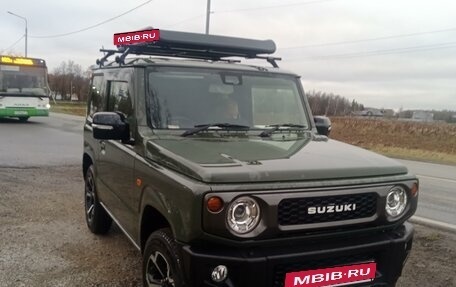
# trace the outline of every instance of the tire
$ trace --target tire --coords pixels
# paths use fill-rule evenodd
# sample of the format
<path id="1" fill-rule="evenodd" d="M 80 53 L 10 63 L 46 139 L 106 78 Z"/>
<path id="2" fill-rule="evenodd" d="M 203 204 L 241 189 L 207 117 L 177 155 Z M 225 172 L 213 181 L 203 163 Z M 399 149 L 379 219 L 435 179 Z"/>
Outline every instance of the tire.
<path id="1" fill-rule="evenodd" d="M 20 122 L 27 122 L 29 118 L 30 117 L 20 117 L 18 118 Z"/>
<path id="2" fill-rule="evenodd" d="M 109 230 L 112 224 L 112 219 L 107 213 L 98 201 L 96 192 L 95 175 L 93 165 L 90 165 L 85 175 L 85 188 L 84 195 L 85 199 L 84 202 L 86 222 L 88 227 L 92 233 L 97 234 L 106 234 Z"/>
<path id="3" fill-rule="evenodd" d="M 156 231 L 151 234 L 146 243 L 143 258 L 143 286 L 148 287 L 185 287 L 186 285 L 183 279 L 183 273 L 181 265 L 182 261 L 178 247 L 169 228 L 165 228 Z"/>

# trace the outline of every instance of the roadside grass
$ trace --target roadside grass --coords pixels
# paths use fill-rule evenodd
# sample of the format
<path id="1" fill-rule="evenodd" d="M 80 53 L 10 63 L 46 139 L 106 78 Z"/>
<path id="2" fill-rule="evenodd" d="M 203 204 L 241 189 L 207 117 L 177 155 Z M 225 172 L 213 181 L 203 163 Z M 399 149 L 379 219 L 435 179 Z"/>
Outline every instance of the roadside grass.
<path id="1" fill-rule="evenodd" d="M 423 238 L 425 241 L 432 242 L 438 241 L 442 239 L 443 239 L 443 235 L 439 232 L 438 232 L 435 231 L 428 234 L 426 234 Z"/>
<path id="2" fill-rule="evenodd" d="M 331 119 L 332 121 L 332 127 L 331 138 L 352 144 L 392 157 L 456 165 L 456 124 L 451 124 L 436 122 L 430 123 L 412 122 L 383 119 L 376 119 L 345 117 L 335 117 Z"/>
<path id="3" fill-rule="evenodd" d="M 371 150 L 389 157 L 411 160 L 422 161 L 436 163 L 447 164 L 452 165 L 456 165 L 456 155 L 433 151 L 429 151 L 418 149 L 411 149 L 396 147 L 374 146 L 367 148 Z"/>
<path id="4" fill-rule="evenodd" d="M 66 101 L 57 101 L 55 102 L 50 102 L 51 106 L 50 111 L 53 112 L 68 114 L 81 116 L 85 116 L 86 114 L 86 102 Z"/>

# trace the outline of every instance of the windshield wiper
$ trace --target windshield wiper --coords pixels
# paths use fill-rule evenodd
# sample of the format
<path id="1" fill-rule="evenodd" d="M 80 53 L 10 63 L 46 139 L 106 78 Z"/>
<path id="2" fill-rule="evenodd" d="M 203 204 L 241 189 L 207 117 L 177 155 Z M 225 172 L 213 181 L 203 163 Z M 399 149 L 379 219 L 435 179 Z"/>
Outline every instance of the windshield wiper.
<path id="1" fill-rule="evenodd" d="M 205 124 L 195 125 L 193 129 L 190 129 L 184 132 L 184 133 L 180 135 L 184 137 L 196 134 L 202 131 L 205 131 L 209 129 L 214 127 L 219 128 L 225 130 L 240 130 L 245 131 L 250 129 L 250 127 L 248 126 L 235 124 L 225 123 L 211 123 L 209 124 Z"/>
<path id="2" fill-rule="evenodd" d="M 271 129 L 266 130 L 260 133 L 259 136 L 262 137 L 270 137 L 272 134 L 273 133 L 280 130 L 285 130 L 296 129 L 300 130 L 306 128 L 307 128 L 307 126 L 299 124 L 285 123 L 283 124 L 279 124 L 267 125 L 267 127 L 271 127 Z M 282 129 L 284 128 L 288 128 L 287 129 Z"/>

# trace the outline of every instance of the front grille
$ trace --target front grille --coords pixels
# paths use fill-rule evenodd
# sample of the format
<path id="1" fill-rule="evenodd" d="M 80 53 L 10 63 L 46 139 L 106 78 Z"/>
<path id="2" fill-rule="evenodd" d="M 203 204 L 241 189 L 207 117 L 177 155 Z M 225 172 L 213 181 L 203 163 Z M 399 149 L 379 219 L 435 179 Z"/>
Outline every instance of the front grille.
<path id="1" fill-rule="evenodd" d="M 375 261 L 375 256 L 372 254 L 358 254 L 356 255 L 352 255 L 340 257 L 332 258 L 328 258 L 313 260 L 305 262 L 291 263 L 276 265 L 274 269 L 273 287 L 284 287 L 285 277 L 286 273 L 304 271 L 325 268 L 368 262 L 371 261 Z"/>
<path id="2" fill-rule="evenodd" d="M 344 195 L 321 197 L 297 198 L 285 199 L 280 202 L 278 208 L 278 221 L 281 226 L 302 224 L 321 223 L 336 221 L 365 218 L 372 216 L 376 213 L 377 197 L 376 193 L 367 193 L 363 194 Z M 345 210 L 340 211 L 341 207 L 348 204 L 356 204 L 356 210 Z M 308 207 L 320 207 L 319 211 L 323 213 L 308 214 Z M 328 206 L 333 206 L 333 212 L 326 212 Z M 339 208 L 338 212 L 334 211 Z"/>

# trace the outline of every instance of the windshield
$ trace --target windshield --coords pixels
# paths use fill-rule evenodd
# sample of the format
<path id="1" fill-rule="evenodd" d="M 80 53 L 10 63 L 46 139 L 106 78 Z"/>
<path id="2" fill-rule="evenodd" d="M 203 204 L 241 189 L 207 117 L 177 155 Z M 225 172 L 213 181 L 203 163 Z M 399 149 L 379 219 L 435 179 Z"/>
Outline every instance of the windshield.
<path id="1" fill-rule="evenodd" d="M 18 66 L 0 65 L 0 95 L 21 96 L 47 96 L 48 89 L 46 75 L 46 69 L 41 67 L 28 67 Z"/>
<path id="2" fill-rule="evenodd" d="M 156 67 L 148 71 L 148 106 L 150 123 L 153 128 L 164 129 L 187 129 L 192 128 L 196 125 L 209 125 L 221 123 L 226 123 L 240 125 L 253 129 L 259 129 L 266 128 L 272 125 L 293 124 L 305 128 L 309 128 L 307 117 L 295 77 L 283 75 L 260 73 L 249 73 L 234 71 L 209 70 L 189 68 Z"/>

